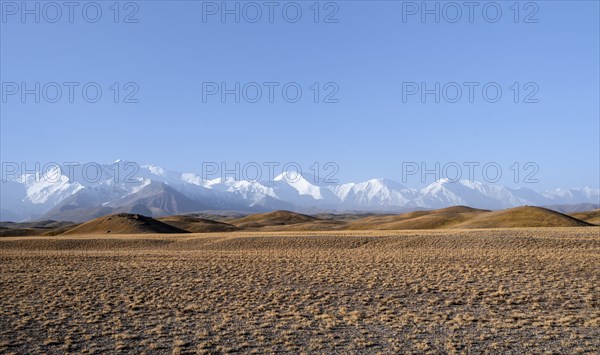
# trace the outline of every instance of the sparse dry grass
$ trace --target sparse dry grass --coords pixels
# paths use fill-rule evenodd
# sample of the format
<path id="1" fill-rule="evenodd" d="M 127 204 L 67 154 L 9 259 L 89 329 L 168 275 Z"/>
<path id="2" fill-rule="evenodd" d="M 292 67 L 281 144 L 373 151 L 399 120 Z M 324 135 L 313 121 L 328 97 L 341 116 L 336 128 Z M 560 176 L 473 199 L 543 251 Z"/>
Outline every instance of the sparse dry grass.
<path id="1" fill-rule="evenodd" d="M 235 352 L 346 353 L 350 352 L 379 353 L 597 353 L 600 348 L 600 228 L 567 228 L 386 232 L 382 231 L 338 232 L 235 233 L 215 234 L 6 238 L 0 239 L 0 353 L 42 352 L 219 353 Z"/>

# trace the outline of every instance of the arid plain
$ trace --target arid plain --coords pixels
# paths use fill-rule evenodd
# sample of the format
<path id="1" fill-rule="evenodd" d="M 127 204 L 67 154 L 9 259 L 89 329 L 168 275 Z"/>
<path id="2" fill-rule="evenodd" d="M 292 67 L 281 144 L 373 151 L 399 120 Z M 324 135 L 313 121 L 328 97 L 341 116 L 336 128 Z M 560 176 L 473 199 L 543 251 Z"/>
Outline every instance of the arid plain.
<path id="1" fill-rule="evenodd" d="M 600 227 L 580 227 L 379 231 L 251 231 L 222 233 L 77 235 L 0 238 L 0 303 L 0 353 L 114 352 L 143 353 L 220 353 L 239 352 L 262 353 L 543 353 L 598 353 L 600 346 Z"/>

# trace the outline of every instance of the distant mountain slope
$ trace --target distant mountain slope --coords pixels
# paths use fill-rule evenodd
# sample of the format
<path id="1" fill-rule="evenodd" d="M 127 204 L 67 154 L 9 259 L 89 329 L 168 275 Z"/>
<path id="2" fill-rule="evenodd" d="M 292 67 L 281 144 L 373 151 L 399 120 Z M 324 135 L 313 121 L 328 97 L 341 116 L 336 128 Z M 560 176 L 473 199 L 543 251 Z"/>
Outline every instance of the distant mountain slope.
<path id="1" fill-rule="evenodd" d="M 30 220 L 32 215 L 28 213 L 23 215 L 9 210 L 7 209 L 1 208 L 0 211 L 0 221 L 19 221 Z M 0 195 L 4 190 L 4 186 L 0 192 Z M 6 204 L 2 204 L 3 206 Z"/>
<path id="2" fill-rule="evenodd" d="M 11 222 L 0 222 L 0 236 L 21 236 L 44 235 L 56 235 L 73 228 L 76 224 L 69 222 L 62 221 L 44 220 L 46 221 L 17 223 Z"/>
<path id="3" fill-rule="evenodd" d="M 135 193 L 127 195 L 114 201 L 102 202 L 96 191 L 85 190 L 81 191 L 67 199 L 46 213 L 42 218 L 48 218 L 64 220 L 68 220 L 76 222 L 83 222 L 95 218 L 116 213 L 128 213 L 148 215 L 154 217 L 185 213 L 199 210 L 206 209 L 206 205 L 200 201 L 192 200 L 173 188 L 158 182 L 148 184 Z"/>
<path id="4" fill-rule="evenodd" d="M 208 206 L 200 200 L 194 200 L 184 195 L 175 189 L 163 183 L 157 182 L 152 182 L 136 193 L 124 197 L 110 204 L 116 210 L 129 213 L 141 213 L 153 216 L 161 216 L 185 213 L 207 209 Z"/>
<path id="5" fill-rule="evenodd" d="M 79 208 L 74 206 L 70 206 L 66 207 L 62 206 L 47 212 L 42 218 L 62 219 L 72 221 L 76 223 L 80 223 L 88 221 L 100 217 L 116 213 L 114 209 L 109 207 L 89 207 Z"/>
<path id="6" fill-rule="evenodd" d="M 588 226 L 591 224 L 561 213 L 540 207 L 525 206 L 504 210 L 491 212 L 479 215 L 469 220 L 453 226 L 456 228 L 502 228 L 525 227 L 569 227 Z"/>
<path id="7" fill-rule="evenodd" d="M 131 214 L 121 213 L 112 215 L 101 217 L 82 224 L 61 234 L 64 235 L 100 234 L 131 234 L 154 233 L 187 233 L 187 231 L 156 220 L 152 218 L 143 216 L 138 214 Z"/>
<path id="8" fill-rule="evenodd" d="M 600 208 L 600 205 L 595 203 L 579 203 L 581 204 L 563 205 L 558 205 L 540 206 L 542 207 L 562 213 L 569 214 L 579 212 L 586 212 L 598 209 Z"/>
<path id="9" fill-rule="evenodd" d="M 16 223 L 14 222 L 0 222 L 0 227 L 11 228 L 45 228 L 47 229 L 58 228 L 66 226 L 72 226 L 73 224 L 72 222 L 51 220 L 41 220 L 43 221 L 25 222 Z"/>

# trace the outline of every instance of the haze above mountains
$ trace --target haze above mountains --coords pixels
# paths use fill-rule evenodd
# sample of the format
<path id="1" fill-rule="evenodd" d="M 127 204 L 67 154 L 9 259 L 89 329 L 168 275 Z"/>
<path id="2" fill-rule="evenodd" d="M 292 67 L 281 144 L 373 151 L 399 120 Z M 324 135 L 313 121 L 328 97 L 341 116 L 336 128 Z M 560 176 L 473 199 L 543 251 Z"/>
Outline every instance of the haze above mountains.
<path id="1" fill-rule="evenodd" d="M 277 177 L 271 181 L 239 181 L 232 178 L 203 181 L 199 174 L 174 172 L 152 165 L 140 166 L 136 174 L 124 183 L 126 166 L 132 162 L 118 161 L 112 164 L 100 165 L 101 173 L 97 179 L 85 179 L 78 173 L 68 176 L 64 174 L 68 169 L 51 169 L 38 178 L 33 174 L 18 176 L 2 181 L 0 199 L 0 221 L 54 220 L 80 222 L 115 213 L 135 213 L 156 217 L 214 210 L 227 210 L 254 213 L 278 210 L 286 210 L 313 214 L 326 211 L 347 212 L 403 212 L 424 209 L 436 209 L 459 205 L 482 209 L 496 210 L 526 205 L 543 206 L 554 206 L 557 210 L 563 205 L 586 204 L 581 210 L 596 209 L 600 201 L 600 189 L 587 187 L 538 191 L 526 188 L 511 189 L 506 187 L 465 180 L 454 182 L 447 179 L 441 179 L 421 189 L 414 189 L 388 179 L 373 179 L 360 183 L 330 184 L 317 183 L 309 176 Z M 121 176 L 114 176 L 118 170 Z"/>

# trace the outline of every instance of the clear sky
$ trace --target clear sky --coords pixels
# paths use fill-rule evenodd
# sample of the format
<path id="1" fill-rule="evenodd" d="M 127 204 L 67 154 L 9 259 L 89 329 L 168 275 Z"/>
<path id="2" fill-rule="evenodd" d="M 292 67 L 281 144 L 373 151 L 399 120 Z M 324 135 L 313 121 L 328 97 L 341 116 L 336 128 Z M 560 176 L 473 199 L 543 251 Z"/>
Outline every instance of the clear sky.
<path id="1" fill-rule="evenodd" d="M 546 1 L 518 3 L 518 14 L 513 1 L 477 2 L 471 19 L 468 6 L 458 10 L 440 1 L 439 24 L 432 13 L 422 18 L 421 2 L 359 1 L 319 2 L 317 15 L 314 1 L 282 2 L 273 7 L 273 19 L 265 2 L 226 2 L 230 10 L 240 5 L 239 24 L 232 13 L 222 19 L 221 2 L 183 1 L 155 1 L 121 2 L 117 13 L 113 1 L 99 2 L 102 16 L 96 16 L 97 8 L 84 1 L 74 8 L 71 20 L 67 6 L 59 10 L 39 1 L 39 22 L 18 3 L 2 1 L 1 44 L 1 161 L 22 162 L 112 161 L 121 158 L 187 172 L 200 172 L 202 162 L 297 162 L 308 169 L 312 162 L 335 162 L 339 167 L 338 179 L 347 182 L 379 177 L 402 181 L 402 162 L 433 163 L 498 162 L 505 175 L 501 183 L 514 186 L 511 164 L 533 162 L 540 168 L 533 189 L 585 186 L 598 187 L 600 158 L 599 65 L 599 1 Z M 103 90 L 98 103 L 84 101 L 81 87 L 94 82 Z M 206 83 L 224 83 L 230 90 L 240 83 L 240 102 L 236 104 L 234 95 L 207 94 L 216 87 Z M 440 102 L 436 104 L 434 95 L 407 94 L 424 83 L 429 90 L 440 82 Z M 282 95 L 282 86 L 292 82 L 303 90 L 300 100 L 293 104 L 295 86 Z M 22 83 L 31 90 L 40 82 L 40 103 L 32 93 L 22 97 Z M 246 83 L 259 83 L 263 95 L 255 104 L 256 87 Z M 269 101 L 269 82 L 275 82 L 273 104 Z M 73 103 L 69 102 L 69 83 L 75 81 Z M 503 91 L 498 103 L 493 102 L 496 85 Z M 470 103 L 468 83 L 477 83 Z M 94 101 L 94 85 L 88 85 L 88 99 Z M 455 104 L 456 86 L 461 86 L 462 96 Z M 484 98 L 481 87 L 493 83 Z M 321 88 L 315 104 L 315 81 Z M 63 90 L 56 103 L 56 84 Z M 407 181 L 407 185 L 420 185 L 417 179 Z M 263 13 L 258 18 L 255 3 Z M 114 104 L 117 82 L 120 88 Z M 503 14 L 497 16 L 497 3 Z M 32 10 L 36 2 L 27 2 Z"/>

